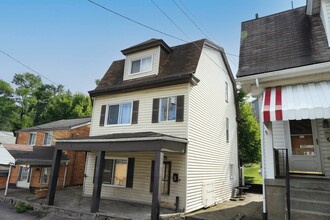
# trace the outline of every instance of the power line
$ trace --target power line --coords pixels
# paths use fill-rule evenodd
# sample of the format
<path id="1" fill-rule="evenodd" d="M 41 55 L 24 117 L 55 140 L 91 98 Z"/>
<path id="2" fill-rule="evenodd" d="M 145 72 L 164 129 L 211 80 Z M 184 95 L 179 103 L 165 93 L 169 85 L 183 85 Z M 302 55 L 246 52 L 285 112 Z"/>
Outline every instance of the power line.
<path id="1" fill-rule="evenodd" d="M 0 52 L 10 58 L 23 66 L 27 68 L 33 72 L 34 72 L 38 75 L 47 80 L 53 84 L 57 86 L 59 86 L 58 84 L 48 78 L 37 71 L 33 69 L 17 59 L 5 52 L 1 50 L 0 51 Z"/>
<path id="2" fill-rule="evenodd" d="M 160 33 L 164 35 L 184 42 L 189 42 L 173 35 L 169 34 L 157 29 L 150 26 L 144 24 L 128 17 L 112 10 L 91 0 L 87 0 L 91 3 L 101 8 L 123 18 L 139 25 L 154 31 Z"/>

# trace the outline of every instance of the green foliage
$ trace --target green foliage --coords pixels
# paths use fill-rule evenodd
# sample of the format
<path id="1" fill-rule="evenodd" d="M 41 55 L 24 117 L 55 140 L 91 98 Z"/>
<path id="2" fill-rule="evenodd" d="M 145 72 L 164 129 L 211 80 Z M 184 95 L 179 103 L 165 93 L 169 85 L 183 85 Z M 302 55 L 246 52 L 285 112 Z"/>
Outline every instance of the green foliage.
<path id="1" fill-rule="evenodd" d="M 55 120 L 91 117 L 92 105 L 89 96 L 79 93 L 73 95 L 69 90 L 64 90 L 63 85 L 56 86 L 49 84 L 44 84 L 39 76 L 29 73 L 22 74 L 15 74 L 12 82 L 16 87 L 15 91 L 7 82 L 0 80 L 0 130 L 14 131 L 19 129 L 50 122 Z"/>
<path id="2" fill-rule="evenodd" d="M 243 163 L 243 164 L 248 163 L 258 163 L 261 159 L 261 148 L 260 131 L 258 122 L 253 114 L 252 107 L 251 103 L 246 102 L 246 94 L 241 88 L 238 92 L 237 99 L 238 101 L 241 120 L 238 126 L 238 138 L 239 136 L 238 143 L 239 147 L 240 157 Z"/>
<path id="3" fill-rule="evenodd" d="M 16 207 L 16 212 L 19 213 L 23 213 L 29 210 L 33 210 L 33 207 L 28 204 L 27 206 L 25 203 L 21 202 L 17 204 L 16 203 L 15 209 Z"/>
<path id="4" fill-rule="evenodd" d="M 260 184 L 262 184 L 262 177 L 260 173 L 259 175 L 259 170 L 261 169 L 259 165 L 260 164 L 247 164 L 245 165 L 244 166 L 244 175 L 245 183 Z"/>

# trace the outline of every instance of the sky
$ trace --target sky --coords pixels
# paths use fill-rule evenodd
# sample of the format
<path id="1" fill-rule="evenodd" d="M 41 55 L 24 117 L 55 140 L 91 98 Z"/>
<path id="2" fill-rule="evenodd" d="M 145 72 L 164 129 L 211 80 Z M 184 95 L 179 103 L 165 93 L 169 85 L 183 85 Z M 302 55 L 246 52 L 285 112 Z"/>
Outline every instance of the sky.
<path id="1" fill-rule="evenodd" d="M 96 3 L 138 22 L 151 27 L 174 37 L 171 37 L 149 29 L 125 19 L 86 0 L 0 0 L 0 79 L 10 83 L 16 73 L 32 72 L 40 74 L 44 83 L 62 85 L 73 92 L 81 92 L 85 94 L 94 89 L 96 79 L 101 79 L 113 61 L 124 58 L 121 50 L 152 38 L 162 38 L 170 47 L 203 38 L 208 38 L 225 49 L 231 66 L 232 72 L 237 75 L 241 22 L 254 19 L 256 12 L 261 17 L 287 10 L 292 8 L 291 0 L 160 0 L 92 0 Z M 293 0 L 294 9 L 306 5 L 306 0 Z M 185 10 L 186 16 L 181 10 Z"/>

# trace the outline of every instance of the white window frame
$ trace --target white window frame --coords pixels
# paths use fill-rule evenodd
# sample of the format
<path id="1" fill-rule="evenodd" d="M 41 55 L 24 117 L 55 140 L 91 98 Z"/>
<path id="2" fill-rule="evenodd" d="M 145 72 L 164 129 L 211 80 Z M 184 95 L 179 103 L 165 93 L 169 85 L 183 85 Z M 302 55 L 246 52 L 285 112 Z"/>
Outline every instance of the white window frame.
<path id="1" fill-rule="evenodd" d="M 51 167 L 44 167 L 40 168 L 40 174 L 39 183 L 42 184 L 48 184 L 51 171 Z M 46 170 L 44 169 L 49 170 L 49 173 L 47 173 L 47 181 L 46 182 L 42 182 L 43 177 L 42 179 L 43 171 L 44 170 Z"/>
<path id="2" fill-rule="evenodd" d="M 127 101 L 129 102 L 116 103 L 107 105 L 107 111 L 105 119 L 105 125 L 108 126 L 125 126 L 130 125 L 132 124 L 133 108 L 133 101 Z M 119 105 L 118 118 L 118 123 L 119 121 L 120 116 L 121 118 L 121 113 L 120 109 L 122 105 L 124 105 L 125 104 L 130 104 L 131 106 L 130 119 L 129 123 L 125 123 L 123 124 L 119 123 L 115 124 L 108 124 L 108 119 L 110 111 L 110 106 L 112 106 Z"/>
<path id="3" fill-rule="evenodd" d="M 105 160 L 114 160 L 112 161 L 119 160 L 126 160 L 127 167 L 126 172 L 126 183 L 123 187 L 123 185 L 119 185 L 113 184 L 103 183 L 103 182 L 102 180 L 102 185 L 106 186 L 117 187 L 122 188 L 126 188 L 127 181 L 127 177 L 128 163 L 128 158 L 124 157 L 105 157 Z M 112 173 L 111 182 L 115 182 L 113 181 L 115 172 L 114 173 L 115 167 L 114 165 L 112 168 Z M 105 163 L 104 161 L 104 165 L 105 166 Z M 104 169 L 106 168 L 104 167 Z"/>
<path id="4" fill-rule="evenodd" d="M 228 82 L 225 82 L 225 100 L 228 104 L 229 94 L 229 87 Z"/>
<path id="5" fill-rule="evenodd" d="M 28 145 L 33 146 L 34 146 L 36 142 L 37 134 L 36 132 L 30 132 L 29 135 Z M 33 143 L 29 143 L 31 142 L 31 135 L 34 135 L 35 136 L 34 141 Z"/>
<path id="6" fill-rule="evenodd" d="M 43 144 L 45 146 L 51 146 L 53 137 L 53 132 L 52 131 L 48 131 L 44 133 L 44 137 Z M 46 139 L 46 133 L 49 135 L 51 135 L 50 142 L 49 144 L 45 143 Z"/>
<path id="7" fill-rule="evenodd" d="M 167 122 L 171 122 L 176 121 L 177 107 L 177 96 L 168 96 L 169 97 L 165 97 L 159 98 L 159 106 L 158 121 L 162 123 Z M 171 98 L 174 97 L 176 100 L 175 118 L 170 120 L 168 119 L 169 117 L 169 108 L 170 98 Z M 166 120 L 162 120 L 161 115 L 161 100 L 163 99 L 167 99 L 167 115 Z"/>
<path id="8" fill-rule="evenodd" d="M 153 61 L 153 55 L 149 55 L 151 56 L 146 56 L 138 59 L 134 59 L 130 60 L 130 64 L 129 75 L 132 75 L 139 74 L 152 71 Z M 141 72 L 142 60 L 147 59 L 151 58 L 149 59 L 151 59 L 150 67 L 146 70 L 142 71 Z M 135 61 L 140 61 L 140 68 L 139 72 L 132 73 L 133 62 L 137 62 Z"/>

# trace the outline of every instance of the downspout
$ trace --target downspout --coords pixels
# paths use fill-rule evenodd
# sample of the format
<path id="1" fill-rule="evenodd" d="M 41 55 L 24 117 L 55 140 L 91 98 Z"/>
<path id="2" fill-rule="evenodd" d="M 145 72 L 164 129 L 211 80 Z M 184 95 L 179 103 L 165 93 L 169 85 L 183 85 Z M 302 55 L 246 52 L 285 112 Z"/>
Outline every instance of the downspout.
<path id="1" fill-rule="evenodd" d="M 63 187 L 64 188 L 66 184 L 67 170 L 67 168 L 68 162 L 65 162 L 65 169 L 64 174 Z"/>
<path id="2" fill-rule="evenodd" d="M 4 196 L 6 196 L 7 195 L 9 183 L 11 174 L 12 165 L 14 165 L 14 164 L 10 162 L 9 165 L 9 171 L 6 183 L 6 186 Z"/>

